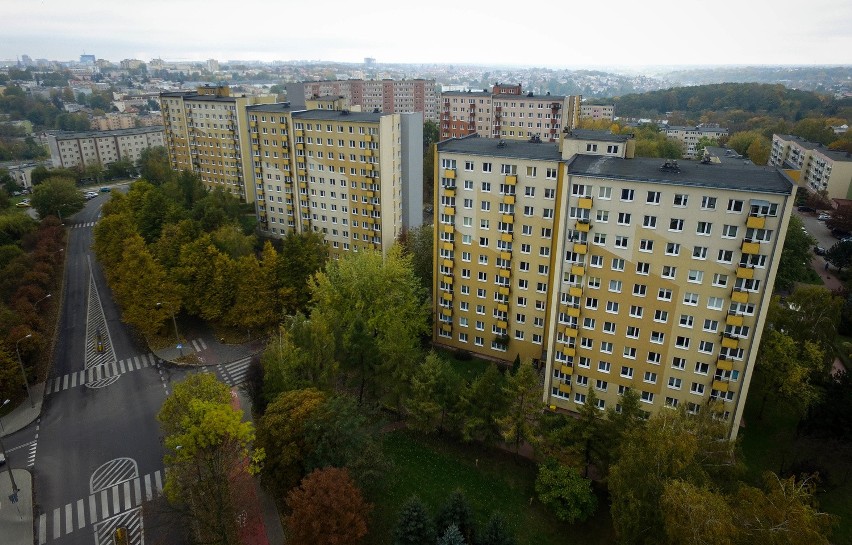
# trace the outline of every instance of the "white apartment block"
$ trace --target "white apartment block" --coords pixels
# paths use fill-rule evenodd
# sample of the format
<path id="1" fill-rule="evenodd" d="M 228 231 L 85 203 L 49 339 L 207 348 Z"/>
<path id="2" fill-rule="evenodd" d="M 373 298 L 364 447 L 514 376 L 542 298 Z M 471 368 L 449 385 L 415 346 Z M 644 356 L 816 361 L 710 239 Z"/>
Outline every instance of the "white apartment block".
<path id="1" fill-rule="evenodd" d="M 602 119 L 612 121 L 614 117 L 614 105 L 590 105 L 582 104 L 580 107 L 579 118 L 582 119 L 601 120 Z"/>
<path id="2" fill-rule="evenodd" d="M 48 135 L 48 142 L 54 167 L 65 167 L 86 166 L 95 164 L 106 165 L 121 160 L 127 160 L 134 163 L 138 160 L 143 150 L 151 147 L 164 145 L 164 136 L 163 127 L 142 127 L 107 131 L 65 132 L 52 133 Z"/>
<path id="3" fill-rule="evenodd" d="M 818 143 L 809 142 L 797 136 L 774 134 L 769 164 L 785 169 L 797 182 L 802 187 L 814 192 L 826 191 L 829 198 L 852 199 L 852 156 L 848 152 L 830 150 Z"/>
<path id="4" fill-rule="evenodd" d="M 722 137 L 728 135 L 728 129 L 719 127 L 701 126 L 692 127 L 686 126 L 665 126 L 663 129 L 667 137 L 676 139 L 680 141 L 682 145 L 683 158 L 696 158 L 699 141 L 705 137 L 717 140 Z"/>

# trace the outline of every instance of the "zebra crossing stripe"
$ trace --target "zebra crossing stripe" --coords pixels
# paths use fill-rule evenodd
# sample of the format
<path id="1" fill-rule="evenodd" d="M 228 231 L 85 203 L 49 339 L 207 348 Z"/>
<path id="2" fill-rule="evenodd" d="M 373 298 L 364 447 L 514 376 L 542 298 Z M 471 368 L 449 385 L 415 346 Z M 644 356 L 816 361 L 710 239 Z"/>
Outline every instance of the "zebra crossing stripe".
<path id="1" fill-rule="evenodd" d="M 65 533 L 68 534 L 73 532 L 72 504 L 70 503 L 65 505 Z"/>
<path id="2" fill-rule="evenodd" d="M 39 528 L 38 532 L 39 538 L 39 545 L 44 545 L 46 542 L 47 531 L 46 530 L 46 514 L 42 513 L 39 517 Z"/>
<path id="3" fill-rule="evenodd" d="M 91 523 L 97 522 L 97 510 L 96 506 L 95 495 L 93 494 L 89 496 L 89 519 Z"/>
<path id="4" fill-rule="evenodd" d="M 82 498 L 77 501 L 77 523 L 78 521 L 77 530 L 82 529 L 86 525 L 84 513 L 85 512 L 84 507 L 84 502 Z"/>
<path id="5" fill-rule="evenodd" d="M 85 369 L 54 378 L 49 381 L 46 390 L 46 394 L 53 394 L 71 388 L 87 385 L 92 385 L 100 381 L 145 368 L 156 365 L 158 360 L 153 354 L 142 354 L 144 355 L 130 357 L 119 361 L 93 365 Z"/>

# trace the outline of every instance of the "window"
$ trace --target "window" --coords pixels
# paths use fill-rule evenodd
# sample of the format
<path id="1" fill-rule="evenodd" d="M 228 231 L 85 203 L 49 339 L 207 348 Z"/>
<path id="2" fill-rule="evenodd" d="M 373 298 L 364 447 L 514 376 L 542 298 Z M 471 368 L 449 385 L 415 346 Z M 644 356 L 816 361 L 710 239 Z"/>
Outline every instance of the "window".
<path id="1" fill-rule="evenodd" d="M 675 194 L 673 201 L 673 206 L 682 207 L 687 206 L 688 196 L 684 194 Z"/>
<path id="2" fill-rule="evenodd" d="M 535 187 L 530 186 L 526 186 L 528 187 L 525 187 L 525 196 L 530 197 L 534 197 L 535 195 Z"/>
<path id="3" fill-rule="evenodd" d="M 600 350 L 602 353 L 606 353 L 611 354 L 613 350 L 613 343 L 604 341 L 603 340 L 600 344 Z"/>
<path id="4" fill-rule="evenodd" d="M 623 352 L 623 357 L 630 359 L 635 359 L 636 357 L 636 348 L 634 347 L 624 347 Z"/>
<path id="5" fill-rule="evenodd" d="M 622 189 L 621 194 L 621 200 L 627 202 L 632 202 L 634 199 L 634 190 L 632 189 Z"/>
<path id="6" fill-rule="evenodd" d="M 594 244 L 603 246 L 606 242 L 606 234 L 598 232 L 594 234 L 593 242 Z"/>
<path id="7" fill-rule="evenodd" d="M 675 340 L 675 347 L 682 349 L 688 349 L 690 344 L 690 338 L 685 336 L 677 336 Z"/>
<path id="8" fill-rule="evenodd" d="M 589 288 L 595 289 L 599 289 L 600 287 L 600 278 L 598 277 L 589 277 L 588 284 Z"/>
<path id="9" fill-rule="evenodd" d="M 655 216 L 651 216 L 645 215 L 643 218 L 643 227 L 652 229 L 656 228 L 657 221 L 657 217 Z"/>
<path id="10" fill-rule="evenodd" d="M 610 292 L 621 293 L 622 287 L 622 281 L 618 280 L 610 280 L 609 285 L 609 290 Z"/>
<path id="11" fill-rule="evenodd" d="M 672 297 L 672 290 L 670 289 L 664 288 L 660 288 L 658 292 L 658 299 L 660 300 L 667 301 L 671 301 Z"/>
<path id="12" fill-rule="evenodd" d="M 493 164 L 485 162 L 487 163 L 483 163 L 482 173 L 483 172 L 488 173 L 492 172 L 492 165 Z"/>
<path id="13" fill-rule="evenodd" d="M 490 206 L 490 201 L 481 201 L 481 211 L 490 211 L 491 207 Z"/>
<path id="14" fill-rule="evenodd" d="M 608 216 L 609 212 L 605 210 L 597 210 L 596 213 L 596 221 L 602 223 L 607 223 L 608 221 Z"/>
<path id="15" fill-rule="evenodd" d="M 676 272 L 677 268 L 673 266 L 663 265 L 662 270 L 661 277 L 669 279 L 676 279 Z"/>
<path id="16" fill-rule="evenodd" d="M 596 322 L 595 318 L 585 317 L 583 321 L 583 328 L 587 330 L 594 330 L 596 326 Z"/>
<path id="17" fill-rule="evenodd" d="M 610 187 L 600 187 L 599 189 L 599 193 L 598 198 L 606 200 L 610 200 L 612 195 L 612 188 Z"/>
<path id="18" fill-rule="evenodd" d="M 609 362 L 603 361 L 599 361 L 598 367 L 598 371 L 601 372 L 606 373 L 610 373 L 611 369 L 611 363 Z"/>
<path id="19" fill-rule="evenodd" d="M 598 378 L 595 382 L 595 389 L 606 393 L 608 385 L 607 381 L 602 380 Z"/>
<path id="20" fill-rule="evenodd" d="M 726 287 L 728 282 L 728 276 L 724 274 L 718 273 L 714 273 L 712 285 L 715 287 Z"/>
<path id="21" fill-rule="evenodd" d="M 668 388 L 678 390 L 680 390 L 682 385 L 682 379 L 674 377 L 669 377 L 668 382 Z"/>
<path id="22" fill-rule="evenodd" d="M 689 270 L 688 275 L 688 282 L 701 284 L 703 280 L 703 271 L 697 270 Z"/>
<path id="23" fill-rule="evenodd" d="M 628 244 L 628 237 L 619 235 L 616 235 L 614 244 L 616 248 L 627 248 Z"/>
<path id="24" fill-rule="evenodd" d="M 616 330 L 616 325 L 614 322 L 604 321 L 602 331 L 605 333 L 611 334 L 615 334 Z"/>
<path id="25" fill-rule="evenodd" d="M 705 391 L 705 385 L 700 383 L 693 382 L 690 389 L 690 393 L 698 395 L 703 395 Z"/>
<path id="26" fill-rule="evenodd" d="M 524 216 L 533 216 L 534 214 L 534 207 L 530 206 L 524 206 Z"/>
<path id="27" fill-rule="evenodd" d="M 654 384 L 656 383 L 657 379 L 657 374 L 653 372 L 647 371 L 644 374 L 643 381 L 647 383 Z"/>
<path id="28" fill-rule="evenodd" d="M 632 367 L 626 366 L 621 366 L 620 376 L 626 378 L 632 378 L 634 373 L 634 369 Z"/>
<path id="29" fill-rule="evenodd" d="M 669 231 L 682 231 L 683 229 L 684 220 L 680 219 L 672 218 L 670 221 Z"/>
<path id="30" fill-rule="evenodd" d="M 724 298 L 718 297 L 709 297 L 707 307 L 708 309 L 717 310 L 721 310 L 724 302 Z"/>
<path id="31" fill-rule="evenodd" d="M 618 217 L 618 224 L 621 225 L 630 225 L 631 218 L 631 214 L 629 213 L 623 212 L 619 212 Z"/>
<path id="32" fill-rule="evenodd" d="M 719 250 L 717 260 L 721 263 L 732 263 L 733 256 L 733 252 L 730 250 Z"/>
<path id="33" fill-rule="evenodd" d="M 647 292 L 647 286 L 643 284 L 634 284 L 633 289 L 633 295 L 636 296 L 641 297 L 645 297 Z"/>
<path id="34" fill-rule="evenodd" d="M 741 213 L 743 209 L 743 200 L 729 199 L 727 209 L 728 212 L 735 213 Z"/>
<path id="35" fill-rule="evenodd" d="M 648 191 L 646 199 L 646 204 L 660 204 L 660 199 L 661 193 L 658 191 Z"/>
<path id="36" fill-rule="evenodd" d="M 542 228 L 541 231 L 541 237 L 546 239 L 550 239 L 552 235 L 552 229 L 550 228 Z"/>
<path id="37" fill-rule="evenodd" d="M 636 271 L 637 274 L 644 275 L 648 275 L 650 271 L 650 265 L 649 263 L 641 262 L 637 262 Z"/>
<path id="38" fill-rule="evenodd" d="M 692 256 L 695 259 L 706 259 L 707 253 L 707 248 L 700 246 L 694 246 Z"/>
<path id="39" fill-rule="evenodd" d="M 532 235 L 532 226 L 530 225 L 522 225 L 522 235 Z"/>
<path id="40" fill-rule="evenodd" d="M 586 395 L 578 392 L 575 392 L 574 401 L 575 403 L 580 404 L 585 404 L 586 399 Z"/>
<path id="41" fill-rule="evenodd" d="M 655 322 L 666 323 L 667 321 L 668 316 L 668 312 L 663 310 L 657 309 L 654 314 L 654 320 Z"/>
<path id="42" fill-rule="evenodd" d="M 614 314 L 617 314 L 619 309 L 619 303 L 617 302 L 611 301 L 607 301 L 606 310 L 606 312 Z"/>
<path id="43" fill-rule="evenodd" d="M 706 375 L 708 373 L 709 369 L 709 364 L 706 363 L 696 362 L 694 370 L 696 374 Z"/>
<path id="44" fill-rule="evenodd" d="M 678 256 L 680 251 L 680 243 L 675 243 L 670 242 L 666 244 L 665 255 Z"/>
<path id="45" fill-rule="evenodd" d="M 653 331 L 651 332 L 650 341 L 653 343 L 658 344 L 662 344 L 664 341 L 665 335 L 663 332 Z"/>
<path id="46" fill-rule="evenodd" d="M 697 225 L 696 234 L 704 236 L 708 236 L 711 235 L 712 223 L 708 222 L 699 221 Z"/>
<path id="47" fill-rule="evenodd" d="M 652 252 L 653 250 L 654 241 L 649 239 L 641 239 L 640 241 L 639 250 L 645 252 Z"/>
<path id="48" fill-rule="evenodd" d="M 716 197 L 703 196 L 702 199 L 701 208 L 704 210 L 715 210 L 716 206 Z"/>
<path id="49" fill-rule="evenodd" d="M 723 225 L 722 238 L 736 238 L 738 230 L 738 227 L 734 225 Z"/>
<path id="50" fill-rule="evenodd" d="M 694 317 L 690 315 L 682 314 L 679 320 L 679 325 L 688 328 L 692 328 L 694 321 Z"/>
<path id="51" fill-rule="evenodd" d="M 672 361 L 672 367 L 673 369 L 684 370 L 685 368 L 686 360 L 683 358 L 678 357 L 674 357 Z"/>
<path id="52" fill-rule="evenodd" d="M 623 259 L 617 258 L 613 258 L 612 261 L 611 265 L 611 269 L 614 271 L 623 271 L 625 266 L 625 260 Z"/>
<path id="53" fill-rule="evenodd" d="M 630 317 L 637 318 L 642 318 L 643 314 L 643 307 L 635 305 L 630 306 Z M 638 336 L 638 328 L 636 331 Z"/>
<path id="54" fill-rule="evenodd" d="M 684 293 L 683 303 L 687 305 L 694 306 L 698 304 L 699 299 L 699 295 L 695 293 L 689 292 Z"/>

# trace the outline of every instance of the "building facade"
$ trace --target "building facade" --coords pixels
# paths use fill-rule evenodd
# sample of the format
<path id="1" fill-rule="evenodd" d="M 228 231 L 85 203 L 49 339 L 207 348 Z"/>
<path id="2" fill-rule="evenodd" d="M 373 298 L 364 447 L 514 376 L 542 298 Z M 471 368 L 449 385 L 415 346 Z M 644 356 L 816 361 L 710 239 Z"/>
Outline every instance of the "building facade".
<path id="1" fill-rule="evenodd" d="M 635 159 L 628 142 L 596 136 L 606 147 L 585 151 L 594 140 L 587 134 L 562 145 L 469 137 L 441 142 L 436 147 L 435 343 L 495 360 L 531 359 L 544 369 L 543 399 L 551 408 L 576 411 L 594 388 L 600 408 L 616 407 L 625 388 L 636 389 L 648 413 L 683 404 L 695 412 L 711 400 L 720 401 L 734 437 L 740 421 L 795 193 L 794 182 L 780 170 L 742 165 L 741 161 L 680 165 L 658 159 Z"/>
<path id="2" fill-rule="evenodd" d="M 698 126 L 694 127 L 686 126 L 667 126 L 663 128 L 667 137 L 676 139 L 682 144 L 682 149 L 683 157 L 692 159 L 697 158 L 698 154 L 699 141 L 703 138 L 709 138 L 718 141 L 719 138 L 728 135 L 728 129 L 719 127 L 707 126 Z"/>
<path id="3" fill-rule="evenodd" d="M 415 113 L 404 114 L 366 113 L 324 109 L 293 112 L 288 103 L 248 106 L 247 114 L 250 136 L 256 207 L 261 229 L 270 236 L 283 236 L 289 232 L 322 232 L 333 258 L 342 252 L 370 249 L 386 252 L 404 229 L 416 227 L 422 223 L 422 116 Z"/>
<path id="4" fill-rule="evenodd" d="M 441 105 L 439 129 L 441 139 L 458 138 L 477 133 L 481 137 L 523 140 L 535 138 L 545 142 L 556 142 L 562 129 L 575 127 L 579 118 L 580 96 L 535 95 L 531 93 L 523 93 L 520 85 L 495 84 L 490 91 L 450 91 L 441 94 Z"/>
<path id="5" fill-rule="evenodd" d="M 605 120 L 613 121 L 614 117 L 614 105 L 586 105 L 584 104 L 580 106 L 579 119 Z"/>
<path id="6" fill-rule="evenodd" d="M 207 86 L 191 92 L 164 92 L 159 95 L 165 130 L 165 139 L 172 170 L 188 170 L 198 174 L 205 186 L 211 189 L 219 188 L 247 202 L 255 202 L 254 183 L 246 183 L 246 179 L 251 180 L 250 172 L 252 166 L 246 112 L 246 106 L 274 102 L 274 96 L 232 96 L 227 86 Z"/>
<path id="7" fill-rule="evenodd" d="M 104 166 L 120 160 L 125 160 L 135 163 L 139 158 L 143 150 L 151 147 L 164 145 L 164 135 L 163 126 L 101 131 L 73 132 L 59 132 L 48 134 L 48 143 L 54 167 L 62 167 L 66 168 L 99 164 Z"/>
<path id="8" fill-rule="evenodd" d="M 385 80 L 342 80 L 307 82 L 303 84 L 304 100 L 309 100 L 314 97 L 333 96 L 343 97 L 353 107 L 359 106 L 362 112 L 403 113 L 420 112 L 424 120 L 438 121 L 438 87 L 434 80 L 413 79 L 409 80 Z"/>
<path id="9" fill-rule="evenodd" d="M 826 192 L 830 199 L 852 199 L 852 155 L 844 151 L 832 151 L 817 143 L 809 142 L 797 136 L 774 134 L 769 164 L 785 169 L 797 181 L 800 186 L 814 192 Z"/>

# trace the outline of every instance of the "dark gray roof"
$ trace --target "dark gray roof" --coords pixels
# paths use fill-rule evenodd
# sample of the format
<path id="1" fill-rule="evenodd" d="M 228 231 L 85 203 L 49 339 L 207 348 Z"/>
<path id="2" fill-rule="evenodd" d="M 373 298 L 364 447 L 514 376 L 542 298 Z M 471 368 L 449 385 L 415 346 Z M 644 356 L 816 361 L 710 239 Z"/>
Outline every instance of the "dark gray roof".
<path id="1" fill-rule="evenodd" d="M 574 129 L 565 133 L 565 138 L 569 139 L 602 141 L 615 142 L 624 142 L 633 137 L 632 135 L 622 134 L 612 134 L 610 131 L 583 129 Z"/>
<path id="2" fill-rule="evenodd" d="M 845 151 L 835 150 L 831 150 L 825 147 L 820 143 L 816 143 L 804 140 L 803 138 L 793 135 L 775 135 L 784 140 L 790 142 L 794 142 L 801 147 L 810 150 L 814 150 L 825 156 L 837 161 L 852 161 L 852 157 Z"/>
<path id="3" fill-rule="evenodd" d="M 799 146 L 805 149 L 813 149 L 817 148 L 821 146 L 821 144 L 808 141 L 800 137 L 793 135 L 776 135 L 780 138 L 785 141 L 791 142 L 795 142 Z"/>
<path id="4" fill-rule="evenodd" d="M 192 100 L 214 102 L 235 102 L 237 98 L 243 98 L 241 97 L 231 96 L 225 97 L 213 95 L 200 94 L 196 91 L 178 91 L 176 92 L 164 92 L 160 93 L 160 97 L 182 98 L 185 100 Z"/>
<path id="5" fill-rule="evenodd" d="M 490 97 L 492 92 L 486 91 L 442 91 L 440 95 L 463 96 L 467 96 Z"/>
<path id="6" fill-rule="evenodd" d="M 560 101 L 564 100 L 565 96 L 561 95 L 533 95 L 525 94 L 503 93 L 494 94 L 494 98 L 503 99 L 527 99 L 532 100 L 555 101 Z"/>
<path id="7" fill-rule="evenodd" d="M 582 155 L 577 155 L 569 163 L 568 172 L 572 175 L 582 175 L 630 181 L 630 180 L 671 185 L 705 187 L 767 193 L 790 194 L 794 185 L 793 181 L 781 171 L 773 167 L 761 167 L 750 164 L 725 163 L 717 164 L 702 164 L 697 161 L 679 161 L 680 173 L 664 172 L 659 169 L 666 160 L 658 158 L 643 158 L 627 159 Z"/>
<path id="8" fill-rule="evenodd" d="M 160 125 L 154 126 L 131 128 L 102 131 L 92 131 L 70 132 L 58 131 L 50 135 L 59 140 L 90 138 L 96 138 L 122 136 L 136 135 L 160 132 L 164 132 L 164 127 Z"/>
<path id="9" fill-rule="evenodd" d="M 293 113 L 293 119 L 316 120 L 328 120 L 356 122 L 364 122 L 377 123 L 383 115 L 393 115 L 385 113 L 359 112 L 328 110 L 319 109 L 315 110 L 306 110 Z"/>
<path id="10" fill-rule="evenodd" d="M 488 138 L 483 138 L 472 135 L 467 137 L 449 139 L 438 143 L 438 152 L 458 153 L 482 156 L 513 158 L 552 161 L 561 161 L 562 157 L 557 145 L 553 143 L 534 143 L 522 140 L 503 140 Z"/>
<path id="11" fill-rule="evenodd" d="M 281 113 L 285 113 L 293 111 L 290 105 L 290 102 L 279 102 L 281 103 L 262 104 L 249 106 L 245 109 L 250 112 L 262 112 Z"/>

